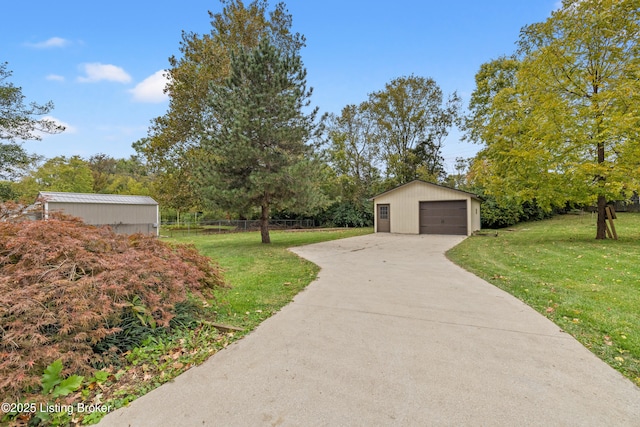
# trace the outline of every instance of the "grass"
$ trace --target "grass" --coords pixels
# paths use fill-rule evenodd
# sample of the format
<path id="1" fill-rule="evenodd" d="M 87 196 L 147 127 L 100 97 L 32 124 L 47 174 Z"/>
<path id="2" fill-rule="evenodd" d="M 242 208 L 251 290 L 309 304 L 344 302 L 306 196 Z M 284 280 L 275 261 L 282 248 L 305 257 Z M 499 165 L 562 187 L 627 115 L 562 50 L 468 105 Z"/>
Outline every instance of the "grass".
<path id="1" fill-rule="evenodd" d="M 260 232 L 251 232 L 216 235 L 194 235 L 171 239 L 181 243 L 193 243 L 201 253 L 218 262 L 224 270 L 224 275 L 231 288 L 219 294 L 218 322 L 242 328 L 249 332 L 265 319 L 279 310 L 314 279 L 318 272 L 318 267 L 287 250 L 291 247 L 372 233 L 372 228 L 356 228 L 320 231 L 274 231 L 270 232 L 272 244 L 261 244 Z"/>
<path id="2" fill-rule="evenodd" d="M 467 239 L 447 253 L 452 260 L 472 272 L 516 296 L 555 322 L 609 364 L 640 386 L 640 266 L 637 261 L 640 250 L 640 214 L 619 214 L 615 224 L 621 240 L 595 241 L 595 218 L 589 215 L 575 216 L 569 215 L 538 222 L 522 224 L 509 230 L 500 230 L 497 237 L 475 237 Z M 324 231 L 273 231 L 271 245 L 262 245 L 259 232 L 183 236 L 169 240 L 182 243 L 193 243 L 200 251 L 220 264 L 231 287 L 218 295 L 216 322 L 243 328 L 243 333 L 230 332 L 221 334 L 205 325 L 194 331 L 183 331 L 175 338 L 151 342 L 126 356 L 131 365 L 114 373 L 103 387 L 104 401 L 117 408 L 176 376 L 191 366 L 200 363 L 217 351 L 250 331 L 289 302 L 317 276 L 318 267 L 286 250 L 290 247 L 372 233 L 371 228 Z"/>
<path id="3" fill-rule="evenodd" d="M 616 226 L 620 240 L 595 241 L 595 218 L 588 214 L 583 216 L 567 215 L 543 221 L 523 224 L 482 237 L 470 237 L 447 253 L 448 257 L 466 269 L 516 296 L 553 321 L 601 358 L 640 386 L 640 271 L 640 214 L 618 214 Z M 206 359 L 214 353 L 253 329 L 261 322 L 279 310 L 316 277 L 319 268 L 286 249 L 290 247 L 372 233 L 371 228 L 322 231 L 273 231 L 271 245 L 262 245 L 258 232 L 185 236 L 169 240 L 182 243 L 193 243 L 200 251 L 220 264 L 231 287 L 218 295 L 216 322 L 243 328 L 243 332 L 220 333 L 205 323 L 194 330 L 179 330 L 176 336 L 160 339 L 150 339 L 142 347 L 131 351 L 126 357 L 129 365 L 107 370 L 109 379 L 98 387 L 90 383 L 81 391 L 85 400 L 97 399 L 97 392 L 106 403 L 117 409 Z M 101 414 L 94 418 L 86 421 L 97 422 Z"/>
<path id="4" fill-rule="evenodd" d="M 159 235 L 171 238 L 177 238 L 194 235 L 203 235 L 216 233 L 233 232 L 237 230 L 237 227 L 232 225 L 225 225 L 218 224 L 214 225 L 162 225 Z"/>
<path id="5" fill-rule="evenodd" d="M 620 240 L 595 240 L 595 217 L 589 214 L 560 216 L 544 221 L 521 224 L 513 228 L 484 236 L 469 238 L 447 253 L 449 258 L 462 267 L 517 297 L 553 321 L 603 360 L 640 386 L 640 277 L 640 214 L 619 213 L 615 225 Z"/>

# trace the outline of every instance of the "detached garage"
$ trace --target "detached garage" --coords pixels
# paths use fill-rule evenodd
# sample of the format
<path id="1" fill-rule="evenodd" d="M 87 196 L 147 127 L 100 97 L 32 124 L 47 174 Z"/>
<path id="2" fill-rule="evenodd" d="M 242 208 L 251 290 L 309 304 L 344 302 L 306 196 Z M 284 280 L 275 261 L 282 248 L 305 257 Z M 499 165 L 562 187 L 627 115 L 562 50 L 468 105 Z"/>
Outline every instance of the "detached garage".
<path id="1" fill-rule="evenodd" d="M 38 199 L 43 207 L 43 215 L 46 220 L 50 213 L 56 211 L 81 218 L 85 223 L 98 226 L 109 225 L 116 233 L 127 234 L 141 233 L 158 235 L 159 229 L 159 207 L 157 201 L 147 196 L 100 194 L 70 193 L 62 192 L 39 192 Z"/>
<path id="2" fill-rule="evenodd" d="M 373 197 L 375 213 L 374 227 L 376 232 L 385 232 L 409 234 L 431 234 L 470 235 L 481 227 L 480 218 L 480 208 L 481 200 L 474 194 L 418 180 L 408 183 Z"/>

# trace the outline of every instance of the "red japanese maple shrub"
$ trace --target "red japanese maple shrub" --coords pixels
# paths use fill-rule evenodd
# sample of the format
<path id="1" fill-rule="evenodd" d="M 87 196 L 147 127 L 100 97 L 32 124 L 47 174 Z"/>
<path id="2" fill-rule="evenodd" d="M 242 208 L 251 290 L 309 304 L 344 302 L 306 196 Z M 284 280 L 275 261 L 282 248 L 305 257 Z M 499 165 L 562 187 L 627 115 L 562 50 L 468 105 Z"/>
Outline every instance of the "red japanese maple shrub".
<path id="1" fill-rule="evenodd" d="M 143 306 L 146 312 L 159 327 L 168 327 L 176 304 L 184 302 L 192 295 L 201 299 L 213 299 L 213 290 L 224 285 L 220 269 L 191 246 L 172 246 L 153 237 L 139 234 L 131 236 L 119 235 L 107 227 L 94 227 L 70 218 L 29 221 L 15 215 L 15 206 L 0 207 L 0 212 L 14 213 L 0 216 L 0 396 L 19 396 L 21 390 L 38 385 L 44 368 L 57 359 L 61 359 L 68 372 L 87 374 L 92 373 L 92 366 L 104 356 L 94 351 L 95 344 L 120 331 L 119 322 L 135 302 L 137 307 Z"/>

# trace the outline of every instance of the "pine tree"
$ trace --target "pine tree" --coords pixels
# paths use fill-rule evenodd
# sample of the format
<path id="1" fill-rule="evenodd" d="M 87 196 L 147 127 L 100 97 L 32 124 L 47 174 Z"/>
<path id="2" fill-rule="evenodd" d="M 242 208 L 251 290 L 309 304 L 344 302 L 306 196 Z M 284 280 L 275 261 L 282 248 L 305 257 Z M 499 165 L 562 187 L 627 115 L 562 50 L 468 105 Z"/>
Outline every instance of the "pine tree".
<path id="1" fill-rule="evenodd" d="M 197 171 L 203 195 L 216 207 L 237 212 L 248 212 L 255 207 L 260 209 L 262 243 L 270 243 L 268 224 L 273 209 L 287 209 L 300 212 L 317 204 L 320 198 L 314 178 L 316 169 L 311 146 L 307 144 L 318 129 L 315 120 L 317 109 L 305 114 L 311 92 L 306 86 L 306 72 L 298 53 L 283 53 L 265 37 L 255 49 L 241 49 L 232 55 L 230 76 L 222 85 L 211 85 L 210 110 L 215 112 L 203 139 L 203 155 L 198 160 L 199 166 Z"/>
<path id="2" fill-rule="evenodd" d="M 297 51 L 304 46 L 304 36 L 291 32 L 292 18 L 283 2 L 270 5 L 268 0 L 220 0 L 223 9 L 217 13 L 209 12 L 211 31 L 201 34 L 183 30 L 179 48 L 180 56 L 170 56 L 168 70 L 169 82 L 165 90 L 169 97 L 169 108 L 165 115 L 153 119 L 147 137 L 133 143 L 134 149 L 145 157 L 148 165 L 156 174 L 154 181 L 155 195 L 163 206 L 179 209 L 203 209 L 198 190 L 191 185 L 195 178 L 192 172 L 194 168 L 194 157 L 200 157 L 200 137 L 207 128 L 212 112 L 207 108 L 210 83 L 222 84 L 229 75 L 230 52 L 240 48 L 251 49 L 256 47 L 261 39 L 266 37 L 283 50 Z"/>

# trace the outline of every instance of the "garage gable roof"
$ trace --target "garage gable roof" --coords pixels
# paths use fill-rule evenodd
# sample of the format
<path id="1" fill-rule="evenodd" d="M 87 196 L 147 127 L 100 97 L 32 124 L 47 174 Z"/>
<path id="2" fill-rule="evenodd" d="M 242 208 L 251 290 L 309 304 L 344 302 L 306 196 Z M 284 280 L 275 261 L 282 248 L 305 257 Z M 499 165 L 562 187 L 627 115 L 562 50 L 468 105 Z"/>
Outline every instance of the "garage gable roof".
<path id="1" fill-rule="evenodd" d="M 48 202 L 67 203 L 107 204 L 141 205 L 158 205 L 158 203 L 152 198 L 148 196 L 128 195 L 100 194 L 74 193 L 62 192 L 40 192 L 37 199 L 43 199 Z"/>
<path id="2" fill-rule="evenodd" d="M 405 187 L 416 184 L 417 183 L 425 185 L 432 186 L 448 190 L 448 191 L 456 193 L 460 193 L 460 195 L 466 197 L 470 197 L 480 201 L 483 200 L 475 194 L 468 192 L 451 188 L 437 184 L 432 183 L 417 179 L 410 182 L 396 187 L 379 194 L 369 199 L 371 201 L 372 201 L 379 197 L 398 190 Z"/>

